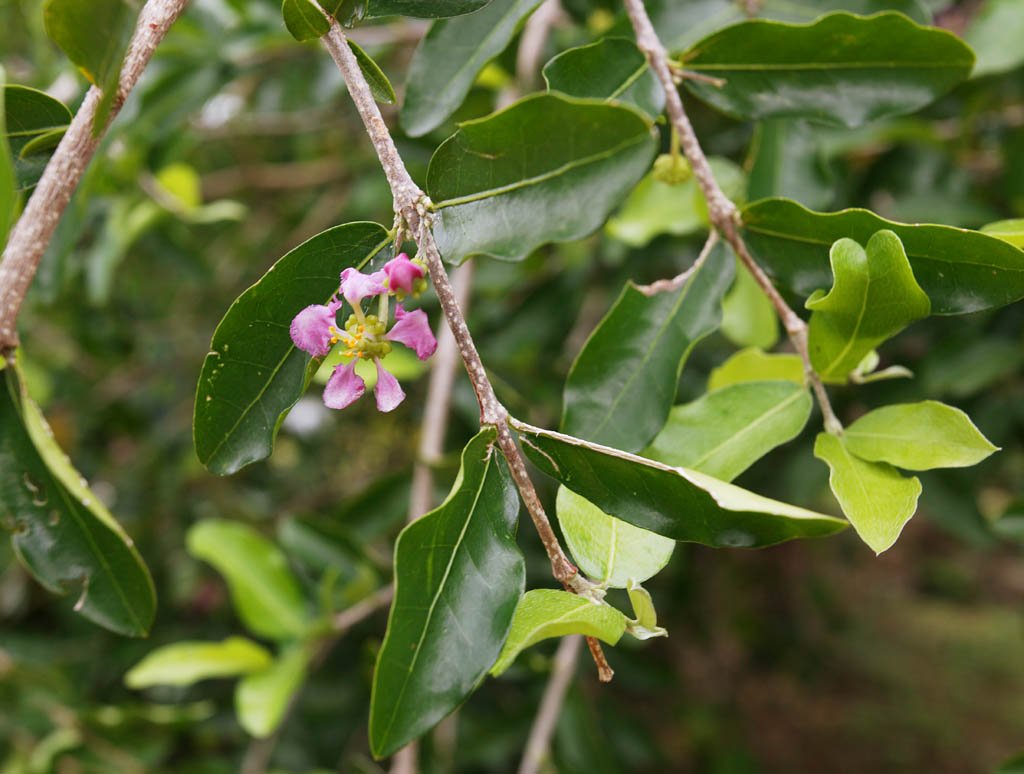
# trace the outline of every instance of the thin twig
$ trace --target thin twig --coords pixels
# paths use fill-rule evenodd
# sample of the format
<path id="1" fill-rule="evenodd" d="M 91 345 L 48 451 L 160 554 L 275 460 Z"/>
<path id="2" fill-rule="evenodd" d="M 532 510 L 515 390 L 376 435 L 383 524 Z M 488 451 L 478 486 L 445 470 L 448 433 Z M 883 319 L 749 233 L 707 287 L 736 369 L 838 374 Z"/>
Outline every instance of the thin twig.
<path id="1" fill-rule="evenodd" d="M 712 230 L 709 235 L 695 262 L 689 268 L 672 278 L 666 279 L 660 279 L 650 284 L 637 286 L 640 291 L 649 297 L 664 292 L 671 292 L 677 290 L 685 284 L 689 279 L 704 263 L 719 240 L 718 231 Z"/>
<path id="2" fill-rule="evenodd" d="M 823 414 L 825 429 L 832 433 L 842 433 L 842 426 L 832 408 L 823 384 L 811 364 L 808 343 L 807 325 L 786 303 L 764 271 L 751 255 L 738 229 L 738 215 L 736 207 L 726 196 L 715 178 L 686 113 L 674 81 L 667 53 L 652 25 L 642 0 L 624 0 L 636 37 L 638 46 L 645 54 L 666 95 L 668 114 L 681 142 L 682 149 L 707 202 L 710 222 L 729 243 L 774 307 L 803 363 L 807 381 L 812 386 Z"/>
<path id="3" fill-rule="evenodd" d="M 537 715 L 532 726 L 526 747 L 517 774 L 538 774 L 549 748 L 551 739 L 569 686 L 574 675 L 582 640 L 579 635 L 571 635 L 563 638 L 555 654 L 551 673 L 543 695 Z"/>
<path id="4" fill-rule="evenodd" d="M 17 319 L 26 294 L 56 227 L 102 137 L 93 137 L 93 122 L 102 94 L 96 86 L 92 86 L 46 167 L 20 218 L 10 234 L 0 265 L 0 356 L 18 346 Z M 114 99 L 108 123 L 117 115 L 160 41 L 187 4 L 188 0 L 149 0 L 141 11 L 121 70 L 118 93 Z"/>

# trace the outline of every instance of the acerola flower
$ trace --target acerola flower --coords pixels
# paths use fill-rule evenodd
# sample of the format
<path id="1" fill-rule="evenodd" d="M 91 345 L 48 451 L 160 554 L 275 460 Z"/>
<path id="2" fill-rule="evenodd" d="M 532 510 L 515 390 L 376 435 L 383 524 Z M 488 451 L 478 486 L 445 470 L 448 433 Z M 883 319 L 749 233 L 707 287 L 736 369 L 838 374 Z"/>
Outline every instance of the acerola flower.
<path id="1" fill-rule="evenodd" d="M 334 344 L 341 342 L 345 345 L 344 355 L 352 360 L 334 367 L 323 394 L 324 404 L 331 408 L 341 409 L 350 405 L 365 393 L 365 381 L 354 371 L 358 360 L 372 358 L 377 369 L 377 381 L 374 389 L 378 410 L 388 412 L 399 406 L 406 396 L 396 378 L 383 367 L 381 360 L 392 351 L 392 340 L 415 350 L 418 359 L 425 360 L 436 350 L 437 344 L 423 309 L 407 312 L 400 303 L 395 308 L 396 322 L 388 332 L 388 300 L 391 294 L 401 296 L 419 293 L 425 286 L 425 271 L 420 263 L 412 261 L 403 253 L 385 265 L 385 269 L 366 275 L 352 267 L 341 272 L 338 293 L 325 305 L 310 305 L 296 315 L 290 327 L 291 338 L 297 347 L 317 357 L 327 356 Z M 342 328 L 337 325 L 336 314 L 343 304 L 339 294 L 351 305 L 353 311 Z M 365 313 L 361 306 L 363 299 L 380 296 L 379 315 Z"/>

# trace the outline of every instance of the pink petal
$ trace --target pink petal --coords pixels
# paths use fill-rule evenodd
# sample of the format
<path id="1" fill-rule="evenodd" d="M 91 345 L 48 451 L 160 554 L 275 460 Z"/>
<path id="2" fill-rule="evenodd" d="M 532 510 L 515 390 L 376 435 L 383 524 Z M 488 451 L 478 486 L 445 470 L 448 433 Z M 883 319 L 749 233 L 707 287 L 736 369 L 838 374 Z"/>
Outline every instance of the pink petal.
<path id="1" fill-rule="evenodd" d="M 397 321 L 392 328 L 386 335 L 386 339 L 399 342 L 414 350 L 421 361 L 430 357 L 435 351 L 437 347 L 437 342 L 430 328 L 426 313 L 421 308 L 410 312 L 403 311 L 400 315 L 396 309 Z"/>
<path id="2" fill-rule="evenodd" d="M 360 303 L 364 298 L 379 295 L 387 292 L 387 288 L 382 284 L 386 276 L 385 271 L 379 271 L 369 275 L 364 274 L 351 267 L 344 270 L 341 274 L 340 292 L 350 304 L 354 306 Z"/>
<path id="3" fill-rule="evenodd" d="M 378 410 L 382 412 L 388 412 L 394 409 L 404 400 L 405 396 L 396 378 L 383 368 L 378 358 L 374 358 L 377 371 L 377 381 L 374 389 Z"/>
<path id="4" fill-rule="evenodd" d="M 337 409 L 342 409 L 350 405 L 365 393 L 365 384 L 362 378 L 355 373 L 355 367 L 357 360 L 353 360 L 348 366 L 340 364 L 336 366 L 326 385 L 323 395 L 324 402 L 327 407 Z"/>
<path id="5" fill-rule="evenodd" d="M 406 253 L 402 253 L 386 263 L 383 269 L 389 280 L 389 286 L 392 291 L 399 290 L 406 294 L 412 294 L 415 289 L 415 282 L 425 276 L 425 269 L 411 260 Z"/>
<path id="6" fill-rule="evenodd" d="M 336 323 L 335 314 L 340 302 L 332 302 L 327 305 L 309 305 L 294 317 L 289 329 L 291 337 L 296 347 L 314 356 L 324 356 L 330 351 L 331 345 L 330 340 L 331 336 L 330 327 Z"/>

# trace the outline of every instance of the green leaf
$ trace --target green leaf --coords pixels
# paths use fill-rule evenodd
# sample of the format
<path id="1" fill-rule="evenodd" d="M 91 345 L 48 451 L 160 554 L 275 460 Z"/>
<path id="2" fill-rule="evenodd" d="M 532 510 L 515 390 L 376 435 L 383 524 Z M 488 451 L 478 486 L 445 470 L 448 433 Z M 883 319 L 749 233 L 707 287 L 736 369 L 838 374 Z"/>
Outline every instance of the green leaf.
<path id="1" fill-rule="evenodd" d="M 576 493 L 563 486 L 558 489 L 556 508 L 559 523 L 569 549 L 581 570 L 597 582 L 615 588 L 625 588 L 632 578 L 641 583 L 659 572 L 668 562 L 675 546 L 674 541 L 610 516 Z"/>
<path id="2" fill-rule="evenodd" d="M 917 403 L 886 406 L 872 411 L 858 419 L 843 432 L 845 444 L 849 451 L 863 459 L 875 462 L 886 462 L 901 468 L 912 470 L 971 466 L 985 459 L 999 449 L 988 441 L 963 411 L 936 401 L 925 401 Z"/>
<path id="3" fill-rule="evenodd" d="M 368 14 L 370 18 L 398 15 L 419 18 L 444 18 L 458 16 L 473 13 L 487 6 L 492 0 L 370 0 Z"/>
<path id="4" fill-rule="evenodd" d="M 12 545 L 20 560 L 39 582 L 52 593 L 65 594 L 75 587 L 82 589 L 73 610 L 105 628 L 126 636 L 144 636 L 152 625 L 156 604 L 153 582 L 132 541 L 88 487 L 57 444 L 41 412 L 28 395 L 19 367 L 13 362 L 0 362 L 0 524 L 12 532 Z"/>
<path id="5" fill-rule="evenodd" d="M 806 424 L 813 404 L 805 386 L 789 381 L 757 381 L 731 385 L 707 394 L 692 402 L 672 408 L 667 423 L 643 455 L 671 466 L 690 468 L 725 481 L 730 481 L 775 447 L 797 436 Z"/>
<path id="6" fill-rule="evenodd" d="M 736 353 L 722 364 L 711 371 L 708 384 L 708 391 L 719 390 L 729 385 L 750 382 L 780 380 L 790 381 L 802 385 L 804 381 L 804 369 L 800 356 L 793 354 L 767 354 L 758 348 L 752 347 Z"/>
<path id="7" fill-rule="evenodd" d="M 606 229 L 608 235 L 632 247 L 644 247 L 655 237 L 662 234 L 682 236 L 707 230 L 709 222 L 706 202 L 695 178 L 676 184 L 670 184 L 656 178 L 653 173 L 648 173 L 632 191 L 617 213 L 609 220 Z M 713 173 L 728 197 L 735 202 L 742 202 L 745 184 L 742 169 L 727 159 L 711 157 L 709 161 Z"/>
<path id="8" fill-rule="evenodd" d="M 829 182 L 819 129 L 808 122 L 788 119 L 759 122 L 751 144 L 747 193 L 751 201 L 774 196 L 794 199 L 811 208 L 827 207 L 835 197 L 835 192 Z"/>
<path id="9" fill-rule="evenodd" d="M 572 99 L 553 94 L 537 94 L 523 99 L 491 116 L 461 124 L 459 130 L 439 147 L 431 159 L 427 175 L 427 189 L 436 209 L 435 237 L 445 259 L 455 264 L 477 253 L 517 261 L 545 242 L 575 240 L 596 230 L 649 168 L 656 146 L 647 117 L 632 108 L 589 100 Z"/>
<path id="10" fill-rule="evenodd" d="M 395 547 L 395 598 L 375 670 L 369 722 L 370 747 L 377 758 L 386 757 L 426 731 L 459 706 L 485 675 L 501 650 L 525 582 L 525 563 L 513 537 L 519 510 L 519 498 L 505 462 L 495 445 L 496 433 L 489 427 L 477 434 L 463 450 L 460 472 L 444 504 L 402 530 Z"/>
<path id="11" fill-rule="evenodd" d="M 525 453 L 541 471 L 590 501 L 602 510 L 634 525 L 680 541 L 695 542 L 714 547 L 760 547 L 795 538 L 830 535 L 846 527 L 844 521 L 766 498 L 693 470 L 672 467 L 631 454 L 516 422 Z"/>
<path id="12" fill-rule="evenodd" d="M 1024 297 L 1024 252 L 995 237 L 969 230 L 937 225 L 908 225 L 885 220 L 866 210 L 850 209 L 828 214 L 814 213 L 795 202 L 779 199 L 768 199 L 746 206 L 741 212 L 747 244 L 758 260 L 781 286 L 804 296 L 829 285 L 828 260 L 829 249 L 836 240 L 846 237 L 864 245 L 876 231 L 887 229 L 893 231 L 901 240 L 917 281 L 930 298 L 933 314 L 946 315 L 967 313 L 1002 306 Z"/>
<path id="13" fill-rule="evenodd" d="M 527 592 L 516 607 L 508 637 L 498 659 L 490 670 L 491 674 L 497 676 L 503 673 L 514 661 L 520 652 L 543 639 L 579 634 L 597 638 L 613 646 L 618 642 L 625 630 L 627 619 L 623 614 L 614 608 L 562 590 L 540 589 Z"/>
<path id="14" fill-rule="evenodd" d="M 461 105 L 477 76 L 487 63 L 505 49 L 521 24 L 539 4 L 541 0 L 492 0 L 486 7 L 475 13 L 433 23 L 414 54 L 409 67 L 405 98 L 399 115 L 401 126 L 409 136 L 419 137 L 437 127 Z M 449 6 L 459 3 L 444 3 Z"/>
<path id="15" fill-rule="evenodd" d="M 1024 48 L 1020 44 L 1024 31 L 1024 7 L 1019 0 L 986 0 L 968 16 L 969 22 L 963 34 L 964 40 L 977 54 L 977 62 L 972 73 L 972 78 L 1011 71 L 1024 64 Z"/>
<path id="16" fill-rule="evenodd" d="M 97 137 L 106 125 L 118 90 L 122 63 L 134 30 L 140 4 L 137 0 L 47 0 L 44 6 L 44 23 L 47 34 L 63 51 L 89 82 L 101 89 L 102 97 L 96 111 L 93 124 L 93 136 Z"/>
<path id="17" fill-rule="evenodd" d="M 886 550 L 896 542 L 904 526 L 914 514 L 921 491 L 920 481 L 916 478 L 904 478 L 889 464 L 864 461 L 850 452 L 843 438 L 823 432 L 817 436 L 813 455 L 826 463 L 830 469 L 830 486 L 843 511 L 863 541 L 878 554 Z"/>
<path id="18" fill-rule="evenodd" d="M 778 317 L 770 301 L 746 267 L 737 258 L 734 284 L 723 299 L 721 331 L 733 343 L 739 346 L 771 349 L 778 341 L 779 333 Z"/>
<path id="19" fill-rule="evenodd" d="M 27 191 L 34 187 L 49 158 L 49 154 L 63 135 L 72 118 L 71 112 L 61 102 L 40 91 L 19 85 L 7 85 L 4 90 L 4 108 L 7 139 L 14 162 L 18 192 Z"/>
<path id="20" fill-rule="evenodd" d="M 658 80 L 650 70 L 645 56 L 631 39 L 612 37 L 562 52 L 547 63 L 542 71 L 548 89 L 573 97 L 621 101 L 632 105 L 653 117 L 659 116 L 665 107 L 665 93 Z"/>
<path id="21" fill-rule="evenodd" d="M 987 224 L 980 229 L 982 232 L 1003 240 L 1019 248 L 1024 248 L 1024 218 L 1018 219 L 1003 220 Z"/>
<path id="22" fill-rule="evenodd" d="M 839 11 L 804 26 L 755 19 L 734 25 L 703 39 L 682 56 L 685 69 L 726 81 L 723 85 L 685 78 L 686 88 L 710 104 L 729 114 L 748 119 L 799 117 L 839 126 L 855 127 L 880 118 L 912 112 L 934 100 L 968 76 L 975 61 L 971 49 L 948 31 L 922 27 L 899 13 L 882 13 L 865 18 Z"/>
<path id="23" fill-rule="evenodd" d="M 647 635 L 639 638 L 644 639 L 654 636 L 667 636 L 667 630 L 657 626 L 657 614 L 650 593 L 632 578 L 627 585 L 627 591 L 634 613 L 636 625 L 647 631 Z"/>
<path id="24" fill-rule="evenodd" d="M 391 238 L 382 226 L 372 223 L 352 223 L 328 229 L 290 251 L 232 304 L 216 330 L 198 382 L 194 418 L 194 443 L 199 460 L 212 472 L 223 476 L 270 455 L 279 424 L 304 391 L 320 362 L 294 347 L 288 331 L 292 318 L 309 304 L 326 303 L 337 290 L 341 271 L 350 266 L 362 269 L 372 259 L 386 260 L 390 255 Z"/>
<path id="25" fill-rule="evenodd" d="M 273 543 L 251 527 L 242 523 L 218 519 L 208 519 L 194 524 L 187 533 L 186 544 L 190 554 L 211 564 L 226 580 L 235 607 L 243 623 L 256 635 L 276 640 L 284 640 L 303 636 L 308 628 L 306 602 L 282 552 Z"/>
<path id="26" fill-rule="evenodd" d="M 1020 752 L 1003 761 L 995 771 L 994 774 L 1024 774 L 1024 752 Z"/>
<path id="27" fill-rule="evenodd" d="M 831 290 L 825 295 L 813 294 L 805 306 L 812 310 L 808 334 L 811 363 L 823 381 L 843 383 L 847 377 L 875 347 L 900 331 L 913 321 L 928 316 L 930 309 L 930 301 L 916 281 L 902 244 L 893 231 L 883 230 L 873 235 L 865 248 L 851 239 L 840 239 L 831 247 L 830 258 L 835 279 Z"/>
<path id="28" fill-rule="evenodd" d="M 323 0 L 319 3 L 323 9 L 345 27 L 354 27 L 367 16 L 369 0 Z"/>
<path id="29" fill-rule="evenodd" d="M 591 334 L 570 370 L 565 387 L 562 429 L 567 433 L 628 451 L 642 450 L 662 427 L 674 401 L 682 367 L 694 344 L 716 328 L 719 322 L 721 300 L 732 278 L 734 262 L 726 247 L 717 245 L 706 260 L 680 288 L 649 294 L 632 283 L 627 284 L 615 304 Z"/>
<path id="30" fill-rule="evenodd" d="M 125 675 L 124 682 L 130 688 L 139 689 L 157 685 L 187 686 L 209 678 L 232 677 L 264 670 L 272 664 L 272 656 L 264 647 L 246 638 L 234 636 L 218 642 L 182 641 L 158 648 L 149 654 Z"/>
<path id="31" fill-rule="evenodd" d="M 6 89 L 5 82 L 6 78 L 4 69 L 0 66 L 0 245 L 6 244 L 8 233 L 15 219 L 18 203 L 16 181 L 5 119 L 6 111 L 4 103 Z"/>
<path id="32" fill-rule="evenodd" d="M 330 23 L 321 10 L 312 0 L 283 0 L 282 7 L 282 14 L 285 25 L 288 31 L 296 40 L 301 42 L 319 38 L 326 34 L 330 29 Z"/>
<path id="33" fill-rule="evenodd" d="M 373 97 L 376 101 L 385 104 L 394 104 L 397 98 L 390 81 L 377 64 L 358 44 L 349 40 L 349 45 L 355 56 L 361 71 L 366 79 Z"/>
<path id="34" fill-rule="evenodd" d="M 265 737 L 274 732 L 283 719 L 292 698 L 301 687 L 308 670 L 310 656 L 305 645 L 297 642 L 286 648 L 274 663 L 265 670 L 247 675 L 237 684 L 235 694 L 235 710 L 240 724 L 245 731 L 254 737 Z"/>

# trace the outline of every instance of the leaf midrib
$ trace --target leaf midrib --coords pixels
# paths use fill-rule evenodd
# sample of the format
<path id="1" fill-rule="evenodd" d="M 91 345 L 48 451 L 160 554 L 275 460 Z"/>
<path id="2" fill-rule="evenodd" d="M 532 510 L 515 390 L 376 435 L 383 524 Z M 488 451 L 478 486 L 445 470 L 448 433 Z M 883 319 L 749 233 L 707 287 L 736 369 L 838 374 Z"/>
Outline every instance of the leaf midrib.
<path id="1" fill-rule="evenodd" d="M 749 63 L 701 63 L 685 62 L 686 70 L 703 71 L 734 71 L 738 72 L 783 71 L 789 72 L 798 71 L 821 71 L 871 69 L 942 69 L 959 70 L 969 66 L 969 62 L 954 60 L 950 62 L 920 62 L 912 61 L 900 62 L 867 60 L 848 62 L 812 62 L 790 63 L 781 62 Z"/>

